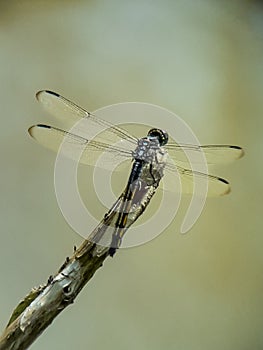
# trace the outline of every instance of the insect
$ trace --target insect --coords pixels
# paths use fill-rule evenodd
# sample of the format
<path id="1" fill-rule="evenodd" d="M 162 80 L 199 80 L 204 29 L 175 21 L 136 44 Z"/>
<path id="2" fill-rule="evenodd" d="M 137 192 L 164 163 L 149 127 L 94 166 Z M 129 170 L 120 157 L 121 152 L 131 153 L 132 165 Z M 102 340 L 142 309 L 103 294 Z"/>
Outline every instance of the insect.
<path id="1" fill-rule="evenodd" d="M 55 92 L 44 90 L 37 93 L 37 99 L 49 113 L 63 122 L 69 121 L 73 124 L 85 120 L 85 130 L 87 137 L 77 130 L 72 132 L 40 123 L 29 128 L 29 134 L 42 145 L 58 153 L 62 143 L 61 153 L 84 164 L 94 165 L 94 160 L 103 151 L 105 161 L 100 167 L 113 168 L 116 162 L 120 162 L 129 159 L 133 161 L 132 167 L 126 188 L 114 205 L 105 216 L 100 224 L 100 234 L 96 233 L 96 241 L 101 243 L 101 239 L 110 226 L 110 255 L 114 254 L 115 250 L 120 246 L 123 235 L 129 226 L 139 217 L 146 207 L 159 184 L 165 172 L 172 176 L 179 176 L 182 183 L 182 190 L 189 193 L 193 191 L 194 176 L 200 181 L 208 184 L 208 195 L 218 196 L 230 193 L 230 186 L 227 180 L 219 177 L 191 170 L 183 166 L 185 162 L 184 151 L 190 152 L 193 160 L 201 151 L 205 156 L 208 164 L 214 164 L 228 162 L 242 157 L 244 153 L 242 147 L 229 145 L 180 145 L 170 140 L 167 132 L 157 128 L 150 129 L 145 137 L 137 138 L 122 128 L 98 117 L 82 108 Z M 104 129 L 95 139 L 91 136 Z M 169 188 L 172 192 L 177 189 Z M 103 231 L 101 226 L 106 227 Z"/>

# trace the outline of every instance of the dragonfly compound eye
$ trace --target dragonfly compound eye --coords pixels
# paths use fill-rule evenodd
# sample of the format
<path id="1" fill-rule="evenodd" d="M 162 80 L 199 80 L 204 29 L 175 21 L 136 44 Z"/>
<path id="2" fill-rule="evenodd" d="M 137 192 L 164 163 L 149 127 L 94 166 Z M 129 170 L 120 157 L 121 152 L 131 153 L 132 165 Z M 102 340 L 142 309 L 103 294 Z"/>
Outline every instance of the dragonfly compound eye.
<path id="1" fill-rule="evenodd" d="M 168 141 L 168 133 L 165 131 L 160 129 L 154 128 L 148 131 L 148 137 L 154 137 L 158 139 L 160 146 L 164 146 Z"/>

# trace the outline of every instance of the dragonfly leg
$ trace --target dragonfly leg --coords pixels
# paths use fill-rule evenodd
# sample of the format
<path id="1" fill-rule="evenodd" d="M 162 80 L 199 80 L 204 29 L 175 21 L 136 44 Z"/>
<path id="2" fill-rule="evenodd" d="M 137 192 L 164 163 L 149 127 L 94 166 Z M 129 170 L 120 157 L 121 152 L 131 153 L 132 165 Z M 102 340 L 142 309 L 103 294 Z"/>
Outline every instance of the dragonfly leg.
<path id="1" fill-rule="evenodd" d="M 152 178 L 154 183 L 156 182 L 156 179 L 153 172 L 153 166 L 151 163 L 149 167 L 149 172 Z"/>

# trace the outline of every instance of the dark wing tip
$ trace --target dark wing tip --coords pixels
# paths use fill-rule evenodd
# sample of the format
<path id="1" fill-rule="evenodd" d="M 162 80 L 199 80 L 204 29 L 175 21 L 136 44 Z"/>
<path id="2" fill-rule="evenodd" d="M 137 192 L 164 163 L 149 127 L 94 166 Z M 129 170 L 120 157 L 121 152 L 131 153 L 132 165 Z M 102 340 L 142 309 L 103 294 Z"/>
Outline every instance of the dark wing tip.
<path id="1" fill-rule="evenodd" d="M 226 179 L 219 177 L 218 176 L 218 180 L 228 185 L 229 185 L 229 183 Z"/>
<path id="2" fill-rule="evenodd" d="M 235 146 L 231 145 L 232 146 L 228 146 L 232 149 L 235 149 L 240 151 L 239 157 L 237 158 L 239 158 L 243 157 L 245 153 L 243 148 L 239 146 Z"/>
<path id="3" fill-rule="evenodd" d="M 37 92 L 36 95 L 37 100 L 41 99 L 40 98 L 40 95 L 45 92 L 45 93 L 56 96 L 56 97 L 60 97 L 60 95 L 50 90 L 41 90 Z"/>
<path id="4" fill-rule="evenodd" d="M 230 145 L 229 147 L 235 149 L 241 150 L 243 149 L 239 146 Z"/>
<path id="5" fill-rule="evenodd" d="M 47 93 L 53 95 L 57 97 L 59 97 L 61 96 L 57 93 L 50 90 L 43 90 Z"/>
<path id="6" fill-rule="evenodd" d="M 37 124 L 36 126 L 40 128 L 44 128 L 51 129 L 51 126 L 43 124 Z"/>
<path id="7" fill-rule="evenodd" d="M 34 130 L 36 130 L 36 128 L 44 128 L 51 129 L 51 127 L 47 125 L 42 124 L 39 124 L 31 126 L 28 130 L 28 134 L 29 133 L 31 137 L 34 137 Z"/>
<path id="8" fill-rule="evenodd" d="M 231 188 L 229 183 L 226 179 L 219 177 L 218 176 L 218 180 L 226 185 L 227 185 L 226 189 L 222 194 L 221 192 L 221 196 L 223 196 L 230 193 L 231 192 Z"/>

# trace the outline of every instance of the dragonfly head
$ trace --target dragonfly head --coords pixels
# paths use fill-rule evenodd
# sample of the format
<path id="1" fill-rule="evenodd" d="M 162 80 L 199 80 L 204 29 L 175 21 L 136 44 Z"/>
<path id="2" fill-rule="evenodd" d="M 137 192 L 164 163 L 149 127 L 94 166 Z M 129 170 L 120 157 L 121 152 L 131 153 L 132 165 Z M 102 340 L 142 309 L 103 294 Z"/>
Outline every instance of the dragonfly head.
<path id="1" fill-rule="evenodd" d="M 164 146 L 168 141 L 168 133 L 165 131 L 160 129 L 154 128 L 152 129 L 150 129 L 147 136 L 149 137 L 153 137 L 158 139 L 160 146 Z"/>

